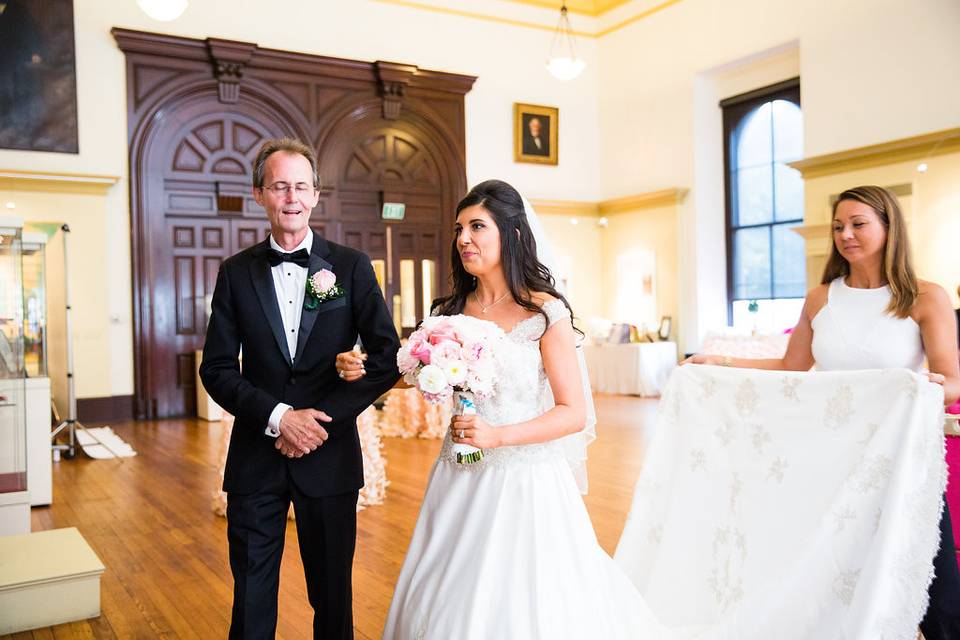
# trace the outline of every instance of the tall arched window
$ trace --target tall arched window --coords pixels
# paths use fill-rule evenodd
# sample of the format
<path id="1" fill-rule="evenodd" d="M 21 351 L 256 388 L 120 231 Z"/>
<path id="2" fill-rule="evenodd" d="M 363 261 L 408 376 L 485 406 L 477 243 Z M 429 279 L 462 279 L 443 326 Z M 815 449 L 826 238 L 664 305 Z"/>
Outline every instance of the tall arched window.
<path id="1" fill-rule="evenodd" d="M 778 330 L 795 324 L 806 292 L 806 271 L 803 239 L 792 228 L 803 223 L 803 183 L 799 172 L 785 164 L 803 158 L 803 124 L 800 102 L 799 78 L 785 82 L 722 101 L 725 138 L 728 292 L 728 321 L 736 327 Z"/>

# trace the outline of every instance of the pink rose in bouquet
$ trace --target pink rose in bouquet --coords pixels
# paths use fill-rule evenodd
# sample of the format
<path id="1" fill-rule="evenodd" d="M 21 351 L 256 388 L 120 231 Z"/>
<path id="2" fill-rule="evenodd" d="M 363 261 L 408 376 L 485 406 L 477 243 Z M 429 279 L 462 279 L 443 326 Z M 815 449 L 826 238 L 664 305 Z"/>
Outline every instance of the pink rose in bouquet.
<path id="1" fill-rule="evenodd" d="M 456 329 L 452 322 L 448 320 L 443 320 L 434 326 L 429 333 L 429 341 L 431 345 L 437 345 L 443 342 L 457 340 L 457 334 Z"/>
<path id="2" fill-rule="evenodd" d="M 418 331 L 411 334 L 406 346 L 406 350 L 410 357 L 425 365 L 429 365 L 431 362 L 432 351 L 430 343 L 425 335 L 416 335 L 422 331 Z M 399 371 L 404 372 L 406 368 L 401 365 Z M 400 364 L 398 359 L 398 365 Z"/>

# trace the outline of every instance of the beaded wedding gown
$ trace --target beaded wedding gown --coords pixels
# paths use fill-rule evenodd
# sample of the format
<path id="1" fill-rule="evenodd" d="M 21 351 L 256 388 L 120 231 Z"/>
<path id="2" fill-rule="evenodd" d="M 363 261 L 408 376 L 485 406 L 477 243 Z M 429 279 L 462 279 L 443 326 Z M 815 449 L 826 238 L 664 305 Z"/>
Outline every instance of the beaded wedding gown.
<path id="1" fill-rule="evenodd" d="M 412 540 L 397 583 L 383 637 L 392 640 L 576 639 L 655 639 L 665 637 L 635 587 L 599 545 L 577 485 L 559 441 L 487 450 L 482 461 L 468 465 L 454 463 L 449 432 L 432 470 Z M 477 401 L 477 413 L 492 426 L 532 420 L 553 407 L 552 393 L 542 365 L 539 339 L 545 328 L 543 316 L 537 315 L 517 323 L 498 348 L 499 384 L 495 396 Z M 563 303 L 554 299 L 543 306 L 551 324 L 570 317 Z"/>

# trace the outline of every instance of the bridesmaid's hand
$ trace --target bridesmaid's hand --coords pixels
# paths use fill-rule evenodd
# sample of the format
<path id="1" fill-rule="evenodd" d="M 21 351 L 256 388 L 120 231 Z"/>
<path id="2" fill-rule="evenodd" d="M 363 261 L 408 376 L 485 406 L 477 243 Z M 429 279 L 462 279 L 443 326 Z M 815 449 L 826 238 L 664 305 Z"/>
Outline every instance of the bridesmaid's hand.
<path id="1" fill-rule="evenodd" d="M 932 372 L 927 372 L 927 376 L 930 382 L 934 383 L 939 384 L 943 386 L 946 380 L 944 375 L 938 373 Z"/>
<path id="2" fill-rule="evenodd" d="M 353 382 L 360 379 L 366 375 L 365 367 L 364 363 L 368 355 L 354 350 L 341 353 L 336 356 L 336 367 L 339 377 L 348 382 Z"/>
<path id="3" fill-rule="evenodd" d="M 452 417 L 450 429 L 452 434 L 453 442 L 470 445 L 482 449 L 492 449 L 502 446 L 500 430 L 490 425 L 475 413 L 466 415 Z"/>
<path id="4" fill-rule="evenodd" d="M 679 362 L 680 366 L 687 364 L 701 364 L 721 366 L 725 366 L 724 358 L 723 356 L 700 354 L 695 354 Z"/>

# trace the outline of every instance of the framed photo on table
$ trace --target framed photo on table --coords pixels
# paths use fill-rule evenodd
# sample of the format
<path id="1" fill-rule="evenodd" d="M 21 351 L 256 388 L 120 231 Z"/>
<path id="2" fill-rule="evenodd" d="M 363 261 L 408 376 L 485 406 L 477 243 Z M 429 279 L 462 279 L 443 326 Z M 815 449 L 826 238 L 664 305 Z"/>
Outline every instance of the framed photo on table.
<path id="1" fill-rule="evenodd" d="M 667 341 L 670 337 L 672 326 L 672 316 L 662 316 L 658 330 L 658 338 L 662 341 Z"/>
<path id="2" fill-rule="evenodd" d="M 558 108 L 514 103 L 514 138 L 515 162 L 521 162 L 558 165 Z"/>

